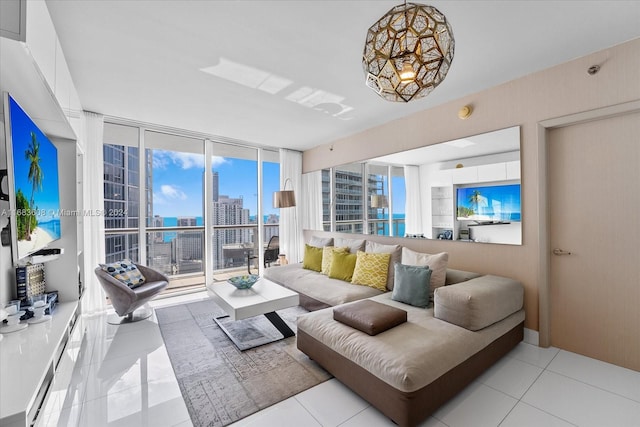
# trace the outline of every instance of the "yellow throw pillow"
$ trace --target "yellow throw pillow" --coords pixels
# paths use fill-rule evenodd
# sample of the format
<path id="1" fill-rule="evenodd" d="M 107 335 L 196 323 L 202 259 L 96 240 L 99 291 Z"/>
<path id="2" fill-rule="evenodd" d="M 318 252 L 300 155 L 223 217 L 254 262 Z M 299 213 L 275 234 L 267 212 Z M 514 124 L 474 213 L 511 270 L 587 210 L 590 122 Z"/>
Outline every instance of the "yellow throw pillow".
<path id="1" fill-rule="evenodd" d="M 356 263 L 357 255 L 349 253 L 347 249 L 346 251 L 335 251 L 333 255 L 333 259 L 331 263 L 330 270 L 328 276 L 332 278 L 350 282 L 353 274 Z"/>
<path id="2" fill-rule="evenodd" d="M 391 253 L 371 253 L 358 251 L 356 263 L 351 283 L 356 284 L 369 286 L 382 291 L 386 291 L 388 269 Z"/>
<path id="3" fill-rule="evenodd" d="M 320 272 L 322 267 L 322 263 L 323 249 L 318 247 L 311 246 L 305 243 L 305 251 L 303 261 L 303 268 L 315 271 Z"/>
<path id="4" fill-rule="evenodd" d="M 349 248 L 347 247 L 336 248 L 332 246 L 324 246 L 323 251 L 321 273 L 325 275 L 329 275 L 330 267 L 333 259 L 333 255 L 336 251 L 341 252 L 349 252 Z"/>

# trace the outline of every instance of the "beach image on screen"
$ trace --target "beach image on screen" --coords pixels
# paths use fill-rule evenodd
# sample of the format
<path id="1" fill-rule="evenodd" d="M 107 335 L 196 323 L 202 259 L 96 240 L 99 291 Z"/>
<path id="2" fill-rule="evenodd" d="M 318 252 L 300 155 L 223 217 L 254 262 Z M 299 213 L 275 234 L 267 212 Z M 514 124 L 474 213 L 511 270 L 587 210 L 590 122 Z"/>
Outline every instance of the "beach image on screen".
<path id="1" fill-rule="evenodd" d="M 478 187 L 457 188 L 457 220 L 485 221 L 521 221 L 520 192 L 520 184 L 514 184 L 512 185 L 502 185 Z"/>
<path id="2" fill-rule="evenodd" d="M 14 100 L 10 98 L 10 109 L 13 168 L 15 188 L 15 215 L 17 238 L 18 258 L 22 258 L 46 246 L 51 242 L 61 237 L 58 169 L 57 150 L 50 140 L 44 135 Z"/>

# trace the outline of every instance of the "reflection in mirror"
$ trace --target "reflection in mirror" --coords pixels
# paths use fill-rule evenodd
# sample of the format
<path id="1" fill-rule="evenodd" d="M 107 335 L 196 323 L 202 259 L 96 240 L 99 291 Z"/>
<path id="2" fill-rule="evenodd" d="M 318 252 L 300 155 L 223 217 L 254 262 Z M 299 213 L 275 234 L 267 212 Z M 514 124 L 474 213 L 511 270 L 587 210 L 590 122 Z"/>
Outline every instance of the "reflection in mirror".
<path id="1" fill-rule="evenodd" d="M 508 244 L 522 244 L 520 190 L 520 127 L 505 129 L 380 157 L 361 163 L 348 164 L 323 171 L 323 197 L 324 229 L 362 234 L 366 229 L 369 234 Z"/>

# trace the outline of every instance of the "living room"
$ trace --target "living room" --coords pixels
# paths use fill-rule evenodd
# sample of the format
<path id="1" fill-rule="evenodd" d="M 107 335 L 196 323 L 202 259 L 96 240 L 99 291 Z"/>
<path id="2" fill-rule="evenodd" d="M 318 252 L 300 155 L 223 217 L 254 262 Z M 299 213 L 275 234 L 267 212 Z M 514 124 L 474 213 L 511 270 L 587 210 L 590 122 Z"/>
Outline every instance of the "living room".
<path id="1" fill-rule="evenodd" d="M 637 116 L 639 88 L 638 6 L 624 2 L 584 4 L 585 14 L 604 7 L 612 21 L 606 25 L 619 38 L 611 41 L 580 41 L 585 35 L 557 33 L 556 40 L 574 43 L 569 57 L 551 58 L 551 54 L 530 58 L 530 62 L 508 79 L 492 68 L 508 67 L 499 49 L 485 49 L 481 60 L 463 42 L 471 18 L 463 18 L 467 4 L 434 4 L 450 19 L 456 36 L 456 55 L 449 76 L 425 99 L 395 104 L 380 98 L 365 85 L 360 64 L 366 29 L 395 3 L 345 2 L 343 10 L 308 1 L 305 6 L 323 20 L 335 15 L 338 24 L 330 35 L 329 48 L 341 43 L 348 45 L 326 72 L 336 84 L 325 84 L 315 78 L 304 80 L 305 62 L 312 63 L 331 50 L 304 52 L 303 46 L 317 38 L 303 30 L 309 19 L 295 21 L 295 32 L 301 35 L 297 46 L 302 58 L 280 70 L 264 54 L 232 56 L 211 42 L 213 52 L 190 65 L 207 97 L 242 99 L 239 108 L 225 102 L 206 104 L 208 116 L 222 119 L 206 128 L 198 128 L 198 118 L 180 111 L 191 111 L 198 102 L 181 99 L 190 89 L 177 88 L 171 76 L 179 71 L 166 50 L 175 54 L 191 44 L 176 37 L 169 28 L 189 35 L 189 26 L 200 27 L 214 18 L 214 40 L 222 40 L 223 22 L 250 19 L 241 29 L 258 29 L 261 16 L 250 2 L 236 4 L 227 2 L 205 6 L 216 12 L 196 23 L 182 22 L 190 8 L 165 9 L 159 6 L 156 18 L 139 3 L 123 9 L 105 6 L 82 6 L 69 2 L 16 2 L 26 8 L 26 41 L 2 39 L 2 91 L 10 93 L 59 148 L 61 207 L 71 210 L 104 207 L 90 204 L 91 190 L 105 185 L 91 148 L 95 143 L 101 152 L 103 143 L 110 143 L 89 133 L 91 119 L 104 123 L 103 135 L 114 135 L 108 129 L 112 125 L 136 127 L 148 144 L 153 144 L 153 132 L 178 134 L 181 145 L 185 139 L 211 140 L 202 145 L 201 153 L 211 159 L 217 146 L 246 148 L 263 153 L 262 161 L 280 164 L 280 176 L 285 166 L 277 150 L 284 148 L 300 157 L 300 173 L 280 178 L 275 190 L 286 190 L 291 185 L 299 202 L 295 210 L 279 209 L 281 252 L 288 254 L 290 261 L 302 261 L 305 248 L 301 239 L 287 240 L 286 234 L 311 237 L 304 209 L 303 176 L 348 164 L 357 164 L 403 151 L 519 126 L 521 196 L 521 244 L 483 244 L 431 239 L 417 243 L 424 253 L 448 252 L 450 268 L 502 276 L 521 281 L 524 289 L 525 341 L 542 351 L 559 345 L 553 340 L 558 319 L 554 262 L 573 262 L 576 256 L 551 256 L 552 248 L 576 254 L 581 252 L 575 243 L 554 240 L 558 233 L 555 217 L 550 219 L 558 196 L 554 191 L 557 170 L 565 163 L 554 163 L 553 146 L 563 128 L 612 116 Z M 83 307 L 91 307 L 89 287 L 100 287 L 93 273 L 105 241 L 98 217 L 62 217 L 64 234 L 57 247 L 64 247 L 64 253 L 47 265 L 47 280 L 54 284 L 61 302 L 83 297 Z M 269 71 L 272 81 L 292 80 L 290 91 L 306 84 L 332 93 L 348 94 L 310 107 L 220 76 L 224 63 L 206 73 L 220 58 L 228 58 L 227 66 L 249 65 L 258 71 Z M 611 285 L 610 306 L 601 325 L 588 324 L 587 329 L 620 330 L 621 347 L 605 347 L 597 358 L 628 368 L 633 364 L 634 329 L 615 325 L 638 324 L 613 294 L 634 302 L 638 292 L 626 285 Z M 116 92 L 111 83 L 96 83 L 89 87 L 95 71 L 76 73 L 92 65 L 86 45 L 72 45 L 69 40 L 86 38 L 102 47 L 94 50 L 122 50 L 120 68 L 104 74 L 125 76 L 118 91 L 131 91 L 138 101 L 120 97 L 122 104 L 99 105 L 88 91 Z M 0 248 L 0 302 L 13 301 L 14 263 L 10 246 Z M 622 242 L 637 236 L 637 223 L 619 227 L 612 253 L 637 253 Z M 131 21 L 120 15 L 123 30 L 105 29 L 106 39 L 90 40 L 102 13 L 118 23 L 119 14 L 130 14 Z M 461 69 L 481 73 L 484 83 L 470 90 L 450 84 Z M 285 30 L 269 32 L 263 41 L 253 31 L 254 40 L 282 47 L 263 49 L 280 58 L 285 52 Z M 264 6 L 272 20 L 282 19 L 290 9 L 298 13 L 302 7 L 274 1 L 271 7 Z M 148 50 L 158 56 L 135 62 L 136 51 L 125 53 L 124 48 L 132 39 L 138 50 Z M 151 69 L 166 69 L 154 78 L 156 86 L 137 93 Z M 135 27 L 132 21 L 138 19 L 148 26 L 146 35 L 130 35 L 123 28 Z M 570 22 L 577 7 L 569 2 L 558 5 L 564 21 Z M 544 16 L 545 9 L 522 3 L 522 15 Z M 255 190 L 268 205 L 274 189 L 262 186 Z M 76 280 L 69 281 L 69 273 L 80 269 L 84 290 L 78 290 Z M 274 127 L 260 110 L 274 110 L 280 117 Z M 634 283 L 636 269 L 612 282 Z M 620 167 L 627 182 L 636 183 L 634 172 Z M 512 24 L 492 34 L 505 39 L 507 31 L 515 31 Z M 357 41 L 343 26 L 360 26 Z M 600 155 L 580 157 L 583 164 L 597 163 Z M 459 119 L 458 111 L 471 105 L 470 117 Z M 189 62 L 193 52 L 184 52 L 175 62 Z M 157 105 L 170 104 L 154 117 L 151 113 Z M 457 425 L 446 417 L 430 422 Z M 478 63 L 495 64 L 478 71 Z M 155 18 L 162 23 L 149 33 Z M 0 346 L 6 346 L 11 335 L 7 333 Z M 154 148 L 179 148 L 159 143 Z M 383 104 L 376 117 L 373 105 Z M 181 15 L 171 24 L 171 12 Z M 78 152 L 84 159 L 80 166 L 76 162 Z M 62 20 L 64 14 L 79 27 Z M 138 109 L 138 114 L 127 113 L 126 108 Z M 359 87 L 358 95 L 353 95 L 350 87 Z M 612 264 L 625 271 L 628 264 Z M 260 101 L 247 101 L 256 93 Z M 87 322 L 100 330 L 100 322 Z M 572 265 L 571 274 L 582 269 Z M 310 116 L 314 127 L 305 124 Z"/>

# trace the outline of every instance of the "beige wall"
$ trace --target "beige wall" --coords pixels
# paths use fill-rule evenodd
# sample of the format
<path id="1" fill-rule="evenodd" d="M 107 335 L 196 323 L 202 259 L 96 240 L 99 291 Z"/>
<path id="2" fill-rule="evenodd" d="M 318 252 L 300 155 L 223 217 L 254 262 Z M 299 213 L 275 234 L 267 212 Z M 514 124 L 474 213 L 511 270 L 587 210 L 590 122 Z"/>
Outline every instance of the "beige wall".
<path id="1" fill-rule="evenodd" d="M 538 191 L 539 171 L 545 168 L 545 158 L 539 158 L 539 123 L 551 119 L 632 101 L 640 100 L 640 38 L 628 42 L 495 87 L 441 106 L 426 110 L 343 139 L 328 142 L 303 153 L 303 172 L 307 172 L 473 135 L 517 125 L 521 126 L 523 246 L 471 244 L 433 240 L 424 243 L 425 250 L 450 252 L 450 267 L 508 276 L 520 280 L 525 286 L 526 327 L 538 331 L 538 297 L 540 278 L 541 252 L 543 239 L 538 210 L 543 202 L 544 192 Z M 457 119 L 458 108 L 471 103 L 474 108 L 473 116 L 466 120 Z M 600 72 L 592 77 L 586 70 L 594 64 L 602 65 Z M 435 90 L 446 90 L 442 87 Z"/>

